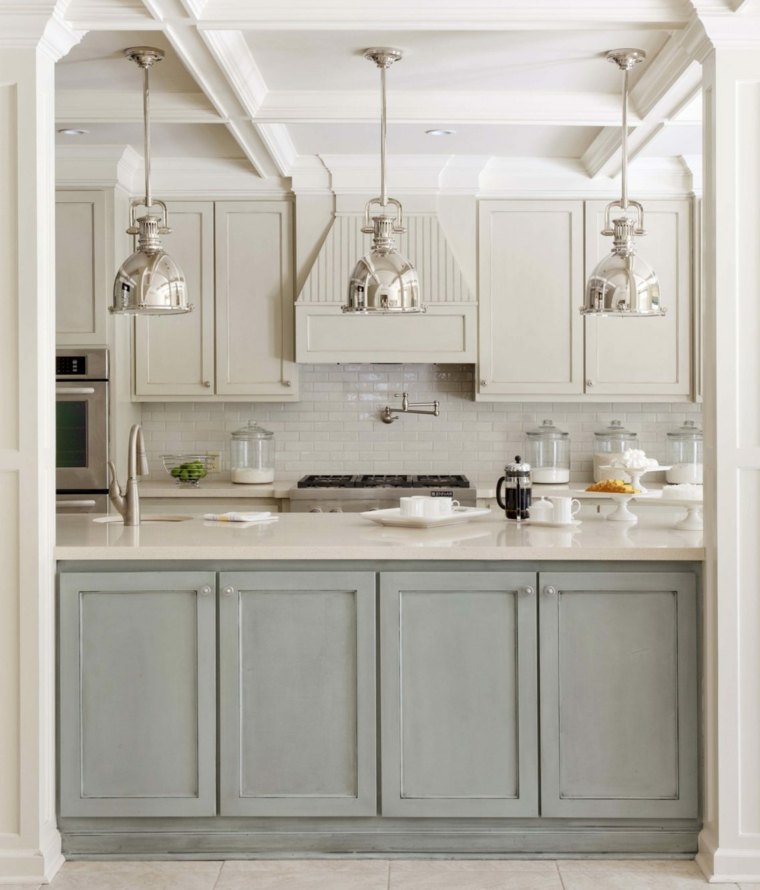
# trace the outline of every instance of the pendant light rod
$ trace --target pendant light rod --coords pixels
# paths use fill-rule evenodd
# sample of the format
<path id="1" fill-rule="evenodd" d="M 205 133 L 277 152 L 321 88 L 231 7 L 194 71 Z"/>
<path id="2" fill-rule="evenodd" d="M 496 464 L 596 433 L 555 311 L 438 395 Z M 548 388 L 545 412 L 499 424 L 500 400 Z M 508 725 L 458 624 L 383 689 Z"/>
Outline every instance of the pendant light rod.
<path id="1" fill-rule="evenodd" d="M 380 145 L 381 168 L 380 175 L 380 205 L 386 207 L 388 203 L 387 192 L 387 172 L 386 168 L 387 146 L 387 106 L 386 73 L 388 68 L 395 62 L 400 60 L 403 56 L 402 50 L 386 47 L 373 47 L 364 51 L 364 57 L 374 62 L 380 70 L 381 76 L 381 112 Z"/>
<path id="2" fill-rule="evenodd" d="M 626 48 L 610 51 L 606 54 L 606 58 L 617 65 L 623 73 L 623 92 L 621 146 L 622 159 L 621 178 L 621 207 L 625 212 L 629 207 L 628 191 L 628 121 L 629 99 L 629 72 L 637 64 L 645 60 L 646 54 L 643 50 Z"/>
<path id="3" fill-rule="evenodd" d="M 147 207 L 152 207 L 151 178 L 151 153 L 150 130 L 150 66 L 144 66 L 144 92 L 143 99 L 144 121 L 144 163 L 145 185 L 145 203 Z"/>
<path id="4" fill-rule="evenodd" d="M 131 47 L 123 51 L 125 56 L 142 68 L 144 73 L 143 92 L 144 142 L 145 207 L 153 207 L 153 201 L 151 187 L 151 151 L 150 128 L 150 70 L 155 62 L 161 61 L 164 57 L 164 52 L 158 48 L 143 46 L 138 47 Z"/>

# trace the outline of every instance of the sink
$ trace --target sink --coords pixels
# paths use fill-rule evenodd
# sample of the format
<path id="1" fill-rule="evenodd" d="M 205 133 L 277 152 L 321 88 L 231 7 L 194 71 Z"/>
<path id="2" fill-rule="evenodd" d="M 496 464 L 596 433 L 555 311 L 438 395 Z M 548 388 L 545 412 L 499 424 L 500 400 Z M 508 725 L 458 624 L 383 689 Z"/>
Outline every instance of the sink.
<path id="1" fill-rule="evenodd" d="M 180 514 L 149 514 L 141 516 L 141 523 L 150 522 L 172 522 L 185 521 L 194 518 L 192 515 Z M 119 523 L 123 522 L 123 518 L 119 515 L 114 516 L 96 517 L 92 522 L 103 523 Z"/>

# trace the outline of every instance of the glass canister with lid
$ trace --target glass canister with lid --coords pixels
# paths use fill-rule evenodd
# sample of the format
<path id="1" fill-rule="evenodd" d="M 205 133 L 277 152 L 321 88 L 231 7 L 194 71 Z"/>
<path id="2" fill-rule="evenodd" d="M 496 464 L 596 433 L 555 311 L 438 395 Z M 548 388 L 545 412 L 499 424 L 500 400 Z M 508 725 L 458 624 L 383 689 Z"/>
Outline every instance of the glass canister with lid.
<path id="1" fill-rule="evenodd" d="M 601 469 L 609 464 L 612 457 L 622 453 L 629 449 L 639 449 L 638 434 L 625 428 L 621 420 L 612 420 L 608 426 L 594 433 L 593 476 L 595 482 L 616 478 L 620 478 L 621 468 L 615 468 Z"/>
<path id="2" fill-rule="evenodd" d="M 258 425 L 252 420 L 244 427 L 231 433 L 230 456 L 231 482 L 241 484 L 259 484 L 274 481 L 274 434 Z"/>
<path id="3" fill-rule="evenodd" d="M 703 433 L 694 421 L 685 421 L 681 427 L 667 433 L 667 463 L 671 466 L 666 472 L 666 481 L 670 484 L 703 484 Z"/>
<path id="4" fill-rule="evenodd" d="M 528 452 L 526 457 L 531 466 L 531 479 L 534 484 L 545 484 L 549 483 L 560 484 L 569 482 L 570 476 L 570 436 L 568 432 L 558 429 L 551 419 L 542 420 L 540 427 L 526 432 Z"/>

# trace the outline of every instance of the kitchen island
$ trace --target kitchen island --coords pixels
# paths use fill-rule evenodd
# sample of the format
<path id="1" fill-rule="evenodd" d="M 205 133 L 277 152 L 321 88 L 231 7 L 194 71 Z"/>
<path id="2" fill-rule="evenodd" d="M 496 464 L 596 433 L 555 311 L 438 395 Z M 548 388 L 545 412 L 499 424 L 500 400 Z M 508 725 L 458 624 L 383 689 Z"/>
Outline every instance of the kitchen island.
<path id="1" fill-rule="evenodd" d="M 239 528 L 194 519 L 173 523 L 146 522 L 137 529 L 65 515 L 58 523 L 60 642 L 60 824 L 67 856 L 123 855 L 218 857 L 282 855 L 554 855 L 608 853 L 693 854 L 700 825 L 698 766 L 698 628 L 702 533 L 673 530 L 667 510 L 648 512 L 635 526 L 587 517 L 577 531 L 518 526 L 496 515 L 433 531 L 383 528 L 355 514 L 284 514 L 270 524 Z"/>

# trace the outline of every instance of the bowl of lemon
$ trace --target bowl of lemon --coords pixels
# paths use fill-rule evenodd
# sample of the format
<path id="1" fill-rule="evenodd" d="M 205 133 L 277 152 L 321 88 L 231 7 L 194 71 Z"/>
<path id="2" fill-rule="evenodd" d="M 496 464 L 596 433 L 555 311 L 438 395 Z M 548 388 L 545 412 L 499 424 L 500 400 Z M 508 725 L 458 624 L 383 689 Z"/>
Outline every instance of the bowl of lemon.
<path id="1" fill-rule="evenodd" d="M 180 486 L 198 486 L 201 480 L 206 477 L 208 473 L 210 460 L 208 455 L 195 453 L 182 453 L 178 454 L 162 454 L 163 467 Z"/>

